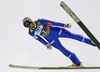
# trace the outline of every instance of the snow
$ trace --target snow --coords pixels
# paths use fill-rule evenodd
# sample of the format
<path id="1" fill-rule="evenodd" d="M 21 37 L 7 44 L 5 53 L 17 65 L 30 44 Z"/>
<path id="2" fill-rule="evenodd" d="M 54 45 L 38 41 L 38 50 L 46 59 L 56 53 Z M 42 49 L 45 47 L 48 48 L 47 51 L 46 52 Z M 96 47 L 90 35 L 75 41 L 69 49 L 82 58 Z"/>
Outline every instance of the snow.
<path id="1" fill-rule="evenodd" d="M 97 71 L 95 72 L 100 72 L 100 69 L 95 69 L 89 70 L 91 69 L 85 70 L 43 70 L 21 69 L 11 68 L 7 65 L 12 64 L 26 65 L 35 66 L 67 66 L 71 64 L 71 61 L 67 58 L 58 50 L 54 48 L 51 50 L 49 50 L 43 45 L 37 41 L 29 35 L 28 34 L 28 29 L 27 29 L 22 25 L 22 21 L 24 17 L 30 17 L 34 20 L 37 20 L 38 18 L 42 18 L 51 20 L 64 23 L 70 23 L 72 24 L 72 28 L 71 29 L 67 29 L 74 33 L 80 34 L 86 37 L 88 37 L 86 35 L 80 28 L 73 20 L 60 6 L 60 2 L 63 1 L 69 6 L 82 21 L 89 29 L 98 40 L 99 42 L 100 40 L 100 23 L 99 19 L 100 15 L 100 8 L 99 10 L 100 5 L 100 1 L 98 0 L 56 0 L 7 0 L 3 0 L 1 1 L 0 2 L 0 24 L 1 22 L 0 31 L 0 54 L 0 71 L 3 72 L 8 72 L 6 71 L 13 72 L 52 72 L 62 72 L 66 71 L 71 72 L 92 72 Z M 60 38 L 61 43 L 69 50 L 75 53 L 83 63 L 84 66 L 100 66 L 100 50 L 97 48 L 74 40 L 68 39 L 63 38 L 65 39 Z"/>

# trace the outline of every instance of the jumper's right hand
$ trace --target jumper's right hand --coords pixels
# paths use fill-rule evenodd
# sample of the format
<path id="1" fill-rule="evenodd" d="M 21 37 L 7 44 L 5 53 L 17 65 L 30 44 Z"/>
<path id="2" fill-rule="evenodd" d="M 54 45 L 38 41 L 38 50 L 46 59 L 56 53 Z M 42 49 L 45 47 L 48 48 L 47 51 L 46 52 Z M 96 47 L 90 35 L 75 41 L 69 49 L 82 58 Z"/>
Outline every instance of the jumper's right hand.
<path id="1" fill-rule="evenodd" d="M 46 45 L 47 49 L 51 50 L 52 48 L 51 44 L 48 44 Z"/>

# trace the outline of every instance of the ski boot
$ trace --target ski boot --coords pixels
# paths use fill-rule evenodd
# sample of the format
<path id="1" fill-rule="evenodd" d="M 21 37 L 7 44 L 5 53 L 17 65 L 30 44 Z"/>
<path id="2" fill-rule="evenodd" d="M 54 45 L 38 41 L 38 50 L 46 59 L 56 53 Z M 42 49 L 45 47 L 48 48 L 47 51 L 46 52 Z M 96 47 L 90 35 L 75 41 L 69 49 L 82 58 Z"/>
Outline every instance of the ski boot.
<path id="1" fill-rule="evenodd" d="M 79 65 L 75 63 L 74 63 L 71 65 L 67 67 L 82 67 L 83 65 L 81 61 L 80 64 L 81 65 Z"/>
<path id="2" fill-rule="evenodd" d="M 80 65 L 79 65 L 75 63 L 72 64 L 72 66 L 83 66 L 82 62 L 80 62 Z"/>
<path id="3" fill-rule="evenodd" d="M 96 46 L 96 45 L 92 40 L 91 42 L 92 44 Z"/>

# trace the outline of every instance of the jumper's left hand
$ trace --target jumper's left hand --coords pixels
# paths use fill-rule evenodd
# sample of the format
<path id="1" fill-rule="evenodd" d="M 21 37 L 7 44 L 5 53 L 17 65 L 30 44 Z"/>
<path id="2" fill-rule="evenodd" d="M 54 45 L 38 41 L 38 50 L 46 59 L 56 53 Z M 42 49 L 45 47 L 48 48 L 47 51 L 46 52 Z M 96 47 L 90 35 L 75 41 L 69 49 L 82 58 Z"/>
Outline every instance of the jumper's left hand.
<path id="1" fill-rule="evenodd" d="M 51 44 L 48 44 L 46 45 L 47 49 L 51 50 L 52 48 Z"/>
<path id="2" fill-rule="evenodd" d="M 65 23 L 64 28 L 71 28 L 71 24 L 69 23 L 67 24 L 66 25 Z"/>

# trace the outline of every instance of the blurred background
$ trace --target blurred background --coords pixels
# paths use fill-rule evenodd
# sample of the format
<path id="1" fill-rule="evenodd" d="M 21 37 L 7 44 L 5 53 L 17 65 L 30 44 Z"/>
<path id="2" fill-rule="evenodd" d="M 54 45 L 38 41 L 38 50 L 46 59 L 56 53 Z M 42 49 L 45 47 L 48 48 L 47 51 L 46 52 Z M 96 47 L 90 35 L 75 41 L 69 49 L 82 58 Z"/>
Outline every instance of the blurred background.
<path id="1" fill-rule="evenodd" d="M 66 70 L 41 70 L 19 69 L 11 68 L 7 65 L 11 64 L 20 65 L 39 66 L 67 66 L 72 64 L 72 62 L 67 58 L 58 50 L 54 48 L 51 50 L 49 50 L 43 45 L 28 34 L 28 29 L 23 26 L 22 21 L 24 17 L 28 17 L 32 18 L 33 21 L 42 18 L 47 19 L 58 22 L 65 23 L 69 23 L 73 26 L 69 29 L 66 29 L 74 33 L 80 34 L 88 38 L 88 37 L 74 21 L 60 6 L 60 2 L 63 1 L 69 6 L 82 21 L 93 34 L 98 40 L 100 43 L 100 0 L 0 0 L 0 43 L 0 71 L 5 72 L 47 72 L 57 72 L 55 71 L 61 72 L 68 71 Z M 84 66 L 100 66 L 100 51 L 98 48 L 70 39 L 64 38 L 60 38 L 60 40 L 63 46 L 67 49 L 75 53 L 83 63 Z M 96 71 L 98 72 L 100 71 L 99 69 L 97 70 L 69 70 L 68 72 L 92 72 Z"/>

